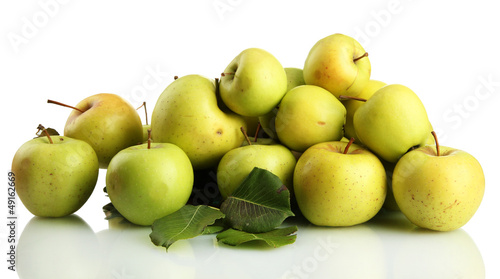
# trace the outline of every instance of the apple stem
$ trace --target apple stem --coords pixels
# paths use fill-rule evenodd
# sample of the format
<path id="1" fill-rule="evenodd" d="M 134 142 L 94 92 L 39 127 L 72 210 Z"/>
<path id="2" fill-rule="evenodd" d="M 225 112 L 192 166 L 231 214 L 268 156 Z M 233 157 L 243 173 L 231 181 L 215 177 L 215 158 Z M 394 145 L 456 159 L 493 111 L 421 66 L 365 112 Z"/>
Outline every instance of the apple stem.
<path id="1" fill-rule="evenodd" d="M 44 132 L 48 139 L 51 145 L 52 143 L 53 145 L 53 142 L 48 132 L 44 126 L 40 124 L 39 124 L 37 128 L 38 129 L 37 136 L 39 132 L 42 131 Z"/>
<path id="2" fill-rule="evenodd" d="M 176 74 L 174 77 L 174 80 L 177 80 L 178 78 L 178 76 Z"/>
<path id="3" fill-rule="evenodd" d="M 368 100 L 363 98 L 350 96 L 343 95 L 339 95 L 339 99 L 342 100 L 355 100 L 365 102 Z"/>
<path id="4" fill-rule="evenodd" d="M 150 149 L 151 147 L 151 135 L 152 129 L 148 129 L 147 131 L 148 133 L 148 137 L 147 144 L 148 142 L 147 148 Z"/>
<path id="5" fill-rule="evenodd" d="M 257 142 L 259 130 L 260 130 L 261 126 L 260 121 L 257 126 L 256 131 L 254 137 L 254 142 Z"/>
<path id="6" fill-rule="evenodd" d="M 82 113 L 83 113 L 85 112 L 80 109 L 69 105 L 68 105 L 61 103 L 60 102 L 48 99 L 47 102 L 48 103 L 50 103 L 58 105 L 65 107 L 71 108 L 78 111 Z"/>
<path id="7" fill-rule="evenodd" d="M 145 115 L 146 118 L 145 119 L 146 125 L 148 125 L 148 117 L 146 105 L 146 104 L 145 100 L 142 105 L 137 108 L 136 110 L 141 109 L 139 108 L 144 107 Z"/>
<path id="8" fill-rule="evenodd" d="M 347 144 L 345 149 L 344 150 L 343 154 L 347 154 L 349 148 L 355 140 L 354 137 L 352 137 Z"/>
<path id="9" fill-rule="evenodd" d="M 438 142 L 437 135 L 434 130 L 433 132 L 432 130 L 431 134 L 433 135 L 435 142 L 436 146 L 436 150 L 437 156 L 440 156 L 440 147 Z"/>
<path id="10" fill-rule="evenodd" d="M 241 132 L 242 132 L 245 137 L 246 140 L 249 145 L 253 145 L 252 144 L 244 128 L 245 127 L 240 127 Z"/>
<path id="11" fill-rule="evenodd" d="M 227 75 L 233 75 L 236 73 L 221 73 L 222 78 L 223 77 Z"/>
<path id="12" fill-rule="evenodd" d="M 368 53 L 366 51 L 364 54 L 359 57 L 356 58 L 352 61 L 355 62 L 356 62 L 362 58 L 367 57 L 368 57 Z"/>

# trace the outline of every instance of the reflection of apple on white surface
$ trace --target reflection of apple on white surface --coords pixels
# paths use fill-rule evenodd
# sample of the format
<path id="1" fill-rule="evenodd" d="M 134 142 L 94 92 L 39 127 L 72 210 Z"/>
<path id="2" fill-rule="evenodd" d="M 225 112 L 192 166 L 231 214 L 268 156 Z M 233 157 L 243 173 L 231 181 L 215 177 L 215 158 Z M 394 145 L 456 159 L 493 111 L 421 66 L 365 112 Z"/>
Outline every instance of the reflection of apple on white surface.
<path id="1" fill-rule="evenodd" d="M 149 143 L 130 147 L 119 152 L 112 160 L 109 165 L 106 176 L 106 188 L 110 199 L 114 206 L 126 219 L 135 224 L 149 226 L 156 220 L 176 211 L 187 203 L 193 187 L 194 175 L 191 163 L 185 152 L 174 144 L 166 143 Z"/>
<path id="2" fill-rule="evenodd" d="M 25 279 L 50 278 L 59 279 L 68 278 L 83 279 L 94 278 L 98 275 L 97 268 L 103 258 L 101 252 L 98 240 L 92 229 L 83 219 L 76 215 L 71 215 L 59 218 L 52 218 L 32 217 L 20 235 L 17 248 L 17 273 L 20 278 Z"/>
<path id="3" fill-rule="evenodd" d="M 28 210 L 36 216 L 49 217 L 59 217 L 66 216 L 75 212 L 82 207 L 89 198 L 95 187 L 98 178 L 99 168 L 98 158 L 93 148 L 84 141 L 63 136 L 43 136 L 27 141 L 17 151 L 12 162 L 12 171 L 15 175 L 16 181 L 16 192 L 20 199 Z"/>
<path id="4" fill-rule="evenodd" d="M 416 276 L 420 278 L 485 278 L 485 266 L 481 252 L 472 238 L 462 228 L 444 233 L 418 228 L 407 219 L 401 212 L 393 211 L 385 211 L 377 215 L 370 224 L 381 238 L 384 247 L 387 264 L 390 268 L 387 278 L 411 278 Z"/>
<path id="5" fill-rule="evenodd" d="M 105 230 L 99 231 L 96 235 L 100 243 L 102 253 L 106 256 L 98 263 L 98 278 L 182 278 L 188 279 L 197 277 L 196 261 L 193 246 L 189 241 L 178 241 L 170 247 L 167 254 L 164 248 L 151 245 L 151 241 L 148 235 L 151 233 L 151 228 L 131 225 L 120 226 L 114 225 L 110 228 Z"/>
<path id="6" fill-rule="evenodd" d="M 379 211 L 383 204 L 386 196 L 386 176 L 384 167 L 378 158 L 368 150 L 354 144 L 337 141 L 316 144 L 305 151 L 298 160 L 294 173 L 294 192 L 299 207 L 303 215 L 313 224 L 323 226 L 351 226 L 368 221 Z"/>
<path id="7" fill-rule="evenodd" d="M 470 220 L 480 206 L 485 190 L 485 179 L 481 164 L 471 155 L 464 151 L 439 145 L 436 137 L 436 146 L 429 145 L 410 151 L 401 158 L 396 165 L 393 174 L 393 190 L 395 199 L 400 209 L 411 222 L 420 227 L 441 231 L 447 231 L 454 230 L 463 226 Z"/>
<path id="8" fill-rule="evenodd" d="M 387 264 L 384 254 L 386 248 L 376 230 L 372 227 L 370 223 L 347 227 L 330 228 L 310 225 L 299 227 L 299 236 L 294 244 L 301 253 L 292 253 L 291 258 L 283 266 L 287 268 L 279 278 L 367 278 L 377 279 L 388 278 L 390 268 Z"/>

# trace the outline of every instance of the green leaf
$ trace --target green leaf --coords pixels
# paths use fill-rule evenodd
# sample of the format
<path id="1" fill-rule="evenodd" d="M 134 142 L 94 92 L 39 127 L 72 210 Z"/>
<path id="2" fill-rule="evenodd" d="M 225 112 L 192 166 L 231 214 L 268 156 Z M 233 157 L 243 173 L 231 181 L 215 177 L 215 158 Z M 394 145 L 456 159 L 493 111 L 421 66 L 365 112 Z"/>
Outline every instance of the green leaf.
<path id="1" fill-rule="evenodd" d="M 275 229 L 268 232 L 255 234 L 237 230 L 229 229 L 217 235 L 217 240 L 222 243 L 234 246 L 244 243 L 254 241 L 260 241 L 264 242 L 268 245 L 275 248 L 294 243 L 296 239 L 296 234 L 292 234 L 298 230 L 297 226 L 285 227 L 287 228 Z"/>
<path id="2" fill-rule="evenodd" d="M 221 205 L 221 210 L 226 216 L 226 221 L 231 228 L 252 233 L 259 233 L 269 231 L 279 226 L 288 217 L 294 215 L 290 207 L 290 194 L 288 190 L 277 176 L 266 170 L 255 167 L 238 188 Z"/>
<path id="3" fill-rule="evenodd" d="M 210 225 L 205 228 L 202 234 L 213 234 L 218 233 L 228 228 L 226 226 L 223 218 L 216 220 L 213 225 Z"/>
<path id="4" fill-rule="evenodd" d="M 167 250 L 177 240 L 193 238 L 204 233 L 207 227 L 215 223 L 216 220 L 224 217 L 224 215 L 219 209 L 203 205 L 196 206 L 190 205 L 186 205 L 179 210 L 155 221 L 152 226 L 152 231 L 150 235 L 151 241 L 156 245 L 165 247 Z"/>

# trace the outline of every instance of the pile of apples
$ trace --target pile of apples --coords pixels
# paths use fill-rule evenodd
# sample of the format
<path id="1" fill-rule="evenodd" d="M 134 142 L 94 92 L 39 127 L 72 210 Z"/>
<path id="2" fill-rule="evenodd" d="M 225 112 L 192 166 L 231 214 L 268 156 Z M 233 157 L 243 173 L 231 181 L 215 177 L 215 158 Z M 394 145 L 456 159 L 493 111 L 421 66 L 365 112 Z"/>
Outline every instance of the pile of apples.
<path id="1" fill-rule="evenodd" d="M 143 125 L 137 111 L 126 100 L 114 94 L 99 94 L 88 97 L 74 107 L 64 128 L 64 136 L 50 136 L 42 126 L 43 135 L 22 145 L 13 159 L 12 170 L 17 178 L 16 189 L 21 200 L 33 215 L 55 217 L 69 215 L 78 210 L 90 196 L 96 184 L 99 168 L 106 169 L 106 187 L 110 200 L 118 211 L 132 223 L 148 226 L 158 219 L 178 210 L 188 202 L 197 170 L 213 169 L 217 171 L 217 184 L 222 198 L 228 198 L 255 167 L 263 168 L 278 176 L 291 192 L 292 202 L 311 224 L 323 226 L 350 226 L 366 222 L 376 215 L 382 207 L 401 211 L 414 225 L 434 230 L 447 231 L 459 228 L 470 220 L 480 205 L 484 193 L 485 179 L 480 163 L 471 155 L 463 151 L 439 145 L 423 104 L 415 93 L 404 85 L 386 83 L 370 79 L 371 67 L 368 54 L 356 40 L 343 34 L 333 34 L 318 41 L 311 49 L 305 61 L 303 69 L 283 67 L 273 55 L 262 49 L 250 48 L 243 51 L 231 61 L 219 78 L 210 79 L 200 75 L 189 75 L 177 78 L 165 89 L 158 99 L 151 117 L 151 125 Z M 265 137 L 257 137 L 259 128 L 265 132 Z"/>

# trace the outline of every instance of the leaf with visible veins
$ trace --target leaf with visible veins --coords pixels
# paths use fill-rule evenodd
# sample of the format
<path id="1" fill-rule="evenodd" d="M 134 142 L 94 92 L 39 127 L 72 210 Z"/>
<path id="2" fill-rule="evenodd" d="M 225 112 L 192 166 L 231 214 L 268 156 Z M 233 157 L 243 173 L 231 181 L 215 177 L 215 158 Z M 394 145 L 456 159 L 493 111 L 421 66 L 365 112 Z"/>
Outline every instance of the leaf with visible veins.
<path id="1" fill-rule="evenodd" d="M 230 227 L 239 230 L 252 233 L 257 233 L 268 232 L 279 226 L 287 217 L 294 216 L 290 206 L 290 194 L 288 189 L 284 186 L 279 177 L 269 171 L 255 167 L 238 188 L 221 205 L 221 211 L 226 215 L 225 220 Z"/>

